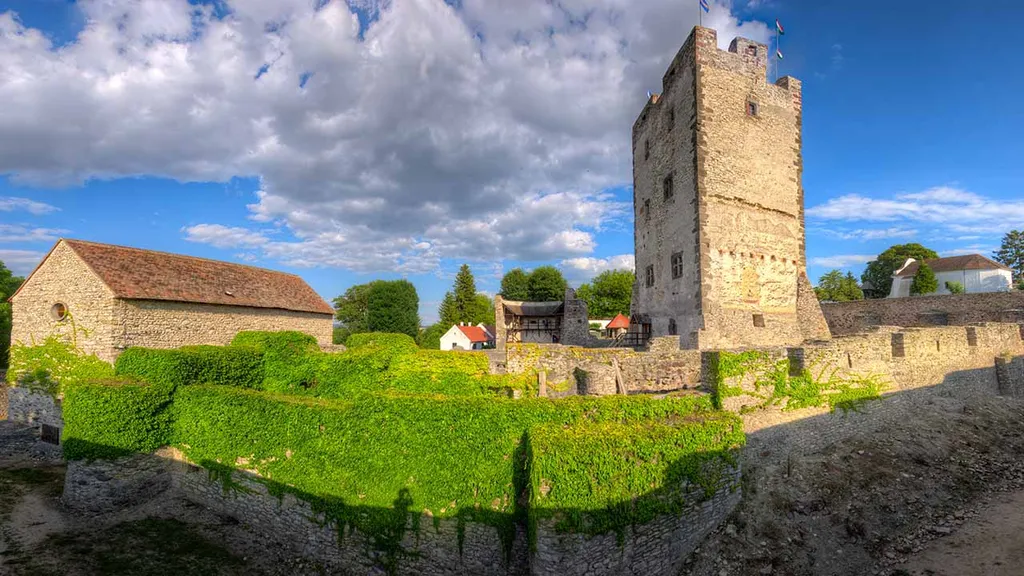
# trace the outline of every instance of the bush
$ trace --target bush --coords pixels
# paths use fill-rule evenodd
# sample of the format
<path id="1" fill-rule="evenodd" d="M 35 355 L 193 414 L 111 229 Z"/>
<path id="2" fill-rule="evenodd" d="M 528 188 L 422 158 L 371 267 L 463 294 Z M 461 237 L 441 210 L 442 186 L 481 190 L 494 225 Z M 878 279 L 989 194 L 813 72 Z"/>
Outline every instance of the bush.
<path id="1" fill-rule="evenodd" d="M 373 346 L 388 351 L 388 353 L 394 355 L 404 353 L 411 353 L 416 352 L 418 348 L 413 338 L 405 334 L 374 332 L 355 334 L 350 336 L 346 345 L 350 349 L 354 349 Z"/>
<path id="2" fill-rule="evenodd" d="M 662 514 L 680 514 L 684 507 L 711 495 L 732 479 L 724 473 L 735 463 L 735 452 L 745 441 L 741 420 L 733 414 L 717 413 L 675 422 L 618 422 L 584 423 L 570 427 L 547 424 L 532 429 L 529 435 L 531 458 L 531 522 L 546 518 L 557 518 L 556 530 L 597 534 L 615 531 L 620 533 L 629 526 L 647 522 Z M 703 489 L 703 494 L 686 494 L 692 488 Z"/>
<path id="3" fill-rule="evenodd" d="M 948 281 L 944 283 L 946 288 L 952 295 L 965 294 L 965 289 L 962 283 L 952 281 Z"/>
<path id="4" fill-rule="evenodd" d="M 65 386 L 95 379 L 111 378 L 114 374 L 113 366 L 93 355 L 86 354 L 72 344 L 56 336 L 49 336 L 41 345 L 33 346 L 16 345 L 10 348 L 10 368 L 7 374 L 7 380 L 12 384 L 52 395 L 58 395 Z"/>
<path id="5" fill-rule="evenodd" d="M 315 338 L 305 333 L 292 331 L 270 332 L 244 331 L 238 333 L 230 345 L 237 347 L 247 347 L 255 350 L 262 355 L 264 378 L 260 388 L 268 391 L 285 392 L 314 386 L 319 366 L 321 351 Z"/>
<path id="6" fill-rule="evenodd" d="M 910 290 L 910 294 L 915 295 L 921 295 L 933 293 L 938 290 L 938 282 L 933 270 L 925 263 L 921 262 L 918 269 L 913 278 Z"/>
<path id="7" fill-rule="evenodd" d="M 115 370 L 118 376 L 129 376 L 153 384 L 173 387 L 208 383 L 247 388 L 259 389 L 263 385 L 264 376 L 262 355 L 254 348 L 238 346 L 227 347 L 213 346 L 191 346 L 175 349 L 153 349 L 133 347 L 126 350 L 116 359 Z"/>
<path id="8" fill-rule="evenodd" d="M 65 457 L 70 460 L 120 457 L 135 452 L 150 452 L 170 443 L 171 421 L 167 409 L 171 399 L 171 387 L 142 384 L 126 378 L 111 378 L 106 380 L 87 383 L 79 383 L 66 387 L 63 408 L 64 427 L 62 443 Z"/>

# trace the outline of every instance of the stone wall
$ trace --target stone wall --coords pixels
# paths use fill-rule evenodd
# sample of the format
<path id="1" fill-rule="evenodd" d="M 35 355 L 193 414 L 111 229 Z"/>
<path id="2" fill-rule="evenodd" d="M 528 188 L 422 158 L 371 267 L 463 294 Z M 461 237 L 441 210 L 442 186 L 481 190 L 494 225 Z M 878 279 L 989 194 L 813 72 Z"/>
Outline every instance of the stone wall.
<path id="1" fill-rule="evenodd" d="M 7 419 L 16 422 L 21 422 L 38 426 L 45 424 L 61 429 L 63 428 L 62 412 L 59 400 L 48 394 L 20 387 L 11 387 L 7 389 L 8 403 Z"/>
<path id="2" fill-rule="evenodd" d="M 860 332 L 875 326 L 897 326 L 916 327 L 938 325 L 964 325 L 982 322 L 1014 322 L 1024 324 L 1024 291 L 954 295 L 917 296 L 905 298 L 877 299 L 838 303 L 827 303 L 820 305 L 833 335 L 845 335 Z"/>
<path id="3" fill-rule="evenodd" d="M 118 300 L 114 312 L 120 323 L 114 337 L 115 346 L 121 349 L 131 346 L 143 346 L 157 348 L 172 348 L 188 345 L 202 344 L 227 345 L 239 331 L 248 330 L 276 331 L 289 330 L 301 331 L 314 336 L 322 347 L 331 345 L 333 337 L 333 319 L 330 315 L 270 309 L 144 300 Z"/>
<path id="4" fill-rule="evenodd" d="M 726 518 L 741 500 L 739 467 L 733 469 L 718 491 L 710 499 L 705 499 L 703 490 L 693 490 L 692 503 L 677 516 L 669 515 L 661 516 L 647 523 L 627 530 L 621 543 L 615 533 L 593 536 L 574 534 L 559 534 L 551 521 L 540 521 L 537 526 L 536 549 L 531 561 L 531 575 L 585 576 L 608 574 L 638 576 L 675 576 L 679 574 L 685 560 L 707 535 Z"/>
<path id="5" fill-rule="evenodd" d="M 1009 357 L 1003 356 L 996 359 L 996 372 L 999 394 L 1016 398 L 1024 398 L 1024 357 Z"/>
<path id="6" fill-rule="evenodd" d="M 32 345 L 41 342 L 50 335 L 56 335 L 75 343 L 82 351 L 112 362 L 116 356 L 114 337 L 116 322 L 113 294 L 75 253 L 70 247 L 62 242 L 56 245 L 44 262 L 23 285 L 12 299 L 12 344 Z M 63 303 L 71 316 L 61 322 L 50 313 L 56 303 Z"/>
<path id="7" fill-rule="evenodd" d="M 612 367 L 613 361 L 618 363 L 628 393 L 648 393 L 700 388 L 701 356 L 699 350 L 679 350 L 679 337 L 652 338 L 644 352 L 628 348 L 589 348 L 549 344 L 509 344 L 506 349 L 506 371 L 512 375 L 540 371 L 546 372 L 547 387 L 550 396 L 615 393 L 614 386 L 609 387 L 607 379 L 611 373 L 600 367 Z M 580 387 L 582 379 L 576 370 L 591 373 L 602 382 L 595 386 L 594 379 Z"/>

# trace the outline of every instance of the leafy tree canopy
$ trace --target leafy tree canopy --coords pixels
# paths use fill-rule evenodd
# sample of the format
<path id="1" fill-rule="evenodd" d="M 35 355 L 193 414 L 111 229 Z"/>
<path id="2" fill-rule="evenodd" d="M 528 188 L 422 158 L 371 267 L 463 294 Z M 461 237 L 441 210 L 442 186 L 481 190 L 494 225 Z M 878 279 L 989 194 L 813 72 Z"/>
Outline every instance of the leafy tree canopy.
<path id="1" fill-rule="evenodd" d="M 565 291 L 567 287 L 567 283 L 562 274 L 558 269 L 552 266 L 542 266 L 533 270 L 530 274 L 528 280 L 528 300 L 533 302 L 560 301 L 564 299 Z"/>
<path id="2" fill-rule="evenodd" d="M 23 282 L 24 278 L 16 276 L 0 260 L 0 369 L 6 369 L 9 364 L 9 348 L 11 339 L 12 319 L 12 312 L 11 307 L 7 300 L 18 288 Z"/>
<path id="3" fill-rule="evenodd" d="M 619 313 L 629 316 L 633 284 L 635 277 L 633 272 L 628 270 L 611 270 L 603 272 L 594 278 L 591 283 L 584 283 L 577 291 L 577 297 L 586 302 L 588 309 L 588 315 L 593 318 L 612 318 Z"/>
<path id="4" fill-rule="evenodd" d="M 505 274 L 501 282 L 501 287 L 500 294 L 504 299 L 516 301 L 525 301 L 529 299 L 529 276 L 520 268 L 514 268 Z"/>
<path id="5" fill-rule="evenodd" d="M 423 349 L 440 350 L 440 338 L 450 329 L 451 324 L 446 325 L 440 322 L 428 327 L 420 332 L 418 345 Z"/>
<path id="6" fill-rule="evenodd" d="M 824 301 L 846 302 L 847 301 L 862 300 L 864 295 L 853 274 L 849 272 L 844 276 L 840 270 L 834 269 L 821 276 L 817 285 L 814 289 L 819 300 Z"/>
<path id="7" fill-rule="evenodd" d="M 374 281 L 367 297 L 367 327 L 370 332 L 402 333 L 414 338 L 418 336 L 420 329 L 420 322 L 418 312 L 419 299 L 414 285 L 406 280 L 397 280 L 393 281 Z"/>
<path id="8" fill-rule="evenodd" d="M 352 286 L 342 295 L 332 300 L 335 308 L 335 318 L 347 328 L 349 334 L 362 333 L 369 331 L 368 324 L 368 298 L 373 286 L 381 281 L 376 281 L 368 283 Z"/>
<path id="9" fill-rule="evenodd" d="M 919 266 L 919 268 L 914 277 L 909 291 L 913 295 L 920 295 L 933 293 L 937 291 L 938 287 L 938 282 L 933 270 L 926 264 L 922 262 Z"/>
<path id="10" fill-rule="evenodd" d="M 868 263 L 866 268 L 861 277 L 863 283 L 871 283 L 878 297 L 887 297 L 890 292 L 892 283 L 892 274 L 910 258 L 920 261 L 938 258 L 938 253 L 917 243 L 909 243 L 900 245 L 895 245 L 884 251 L 873 261 Z"/>
<path id="11" fill-rule="evenodd" d="M 1000 249 L 994 253 L 995 260 L 1005 265 L 1011 269 L 1014 277 L 1018 280 L 1019 287 L 1024 281 L 1024 231 L 1014 230 L 1005 235 L 1002 240 Z"/>

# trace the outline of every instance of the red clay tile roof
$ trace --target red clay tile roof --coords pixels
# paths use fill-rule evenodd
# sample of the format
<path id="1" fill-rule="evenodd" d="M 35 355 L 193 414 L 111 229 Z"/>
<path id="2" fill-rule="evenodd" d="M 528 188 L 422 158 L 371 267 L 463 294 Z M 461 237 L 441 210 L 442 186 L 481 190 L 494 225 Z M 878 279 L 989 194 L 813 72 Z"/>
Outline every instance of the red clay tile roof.
<path id="1" fill-rule="evenodd" d="M 117 298 L 129 299 L 170 301 L 276 309 L 324 314 L 333 314 L 334 310 L 304 281 L 296 275 L 243 265 L 168 253 L 75 240 L 63 239 L 65 243 L 83 260 L 114 293 Z"/>
<path id="2" fill-rule="evenodd" d="M 613 318 L 606 327 L 606 329 L 612 329 L 629 328 L 629 319 L 620 313 Z"/>
<path id="3" fill-rule="evenodd" d="M 487 342 L 493 339 L 485 332 L 483 328 L 476 326 L 458 326 L 459 330 L 468 337 L 470 341 L 475 343 L 480 342 Z"/>
<path id="4" fill-rule="evenodd" d="M 963 270 L 979 270 L 996 269 L 1009 270 L 1009 268 L 982 255 L 978 254 L 969 254 L 958 256 L 925 260 L 929 267 L 936 273 Z M 895 276 L 902 277 L 911 277 L 915 275 L 919 268 L 919 261 L 913 262 Z"/>

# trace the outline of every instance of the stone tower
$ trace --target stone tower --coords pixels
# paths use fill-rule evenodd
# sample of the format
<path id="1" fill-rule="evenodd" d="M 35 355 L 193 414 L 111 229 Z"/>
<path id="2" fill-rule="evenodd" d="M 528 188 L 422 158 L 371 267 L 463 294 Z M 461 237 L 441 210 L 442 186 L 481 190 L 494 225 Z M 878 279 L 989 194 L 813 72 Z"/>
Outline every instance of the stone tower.
<path id="1" fill-rule="evenodd" d="M 768 52 L 766 45 L 741 38 L 733 40 L 728 51 L 718 49 L 716 31 L 696 26 L 664 74 L 662 94 L 651 96 L 633 127 L 633 143 L 636 280 L 633 291 L 633 331 L 649 331 L 651 336 L 679 335 L 682 348 L 718 349 L 796 345 L 808 340 L 829 339 L 829 330 L 806 275 L 801 144 L 801 81 L 786 76 L 769 85 L 766 75 Z"/>

